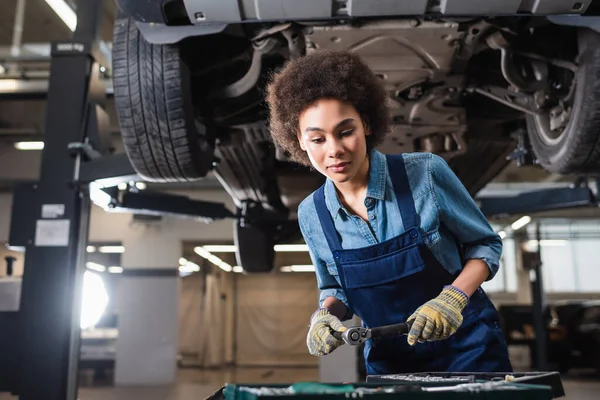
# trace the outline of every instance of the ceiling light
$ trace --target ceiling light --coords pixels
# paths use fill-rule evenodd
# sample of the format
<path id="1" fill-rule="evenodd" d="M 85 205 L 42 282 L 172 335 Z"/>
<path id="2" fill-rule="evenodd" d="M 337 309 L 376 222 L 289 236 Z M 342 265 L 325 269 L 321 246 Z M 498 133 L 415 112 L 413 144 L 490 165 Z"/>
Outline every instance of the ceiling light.
<path id="1" fill-rule="evenodd" d="M 243 271 L 243 267 L 239 266 L 234 266 L 233 268 L 233 272 L 236 273 L 242 273 Z"/>
<path id="2" fill-rule="evenodd" d="M 236 251 L 236 246 L 234 245 L 204 245 L 206 246 L 201 246 L 207 251 L 215 253 L 222 252 L 232 253 Z"/>
<path id="3" fill-rule="evenodd" d="M 184 265 L 189 261 L 186 258 L 182 257 L 180 257 L 179 259 L 179 263 L 180 265 Z"/>
<path id="4" fill-rule="evenodd" d="M 567 244 L 567 240 L 547 239 L 542 239 L 540 242 L 541 247 L 559 247 L 566 246 Z M 529 248 L 533 247 L 537 247 L 539 241 L 535 240 L 530 240 L 526 242 L 526 246 Z"/>
<path id="5" fill-rule="evenodd" d="M 511 227 L 514 230 L 518 230 L 525 226 L 526 225 L 531 222 L 531 217 L 527 216 L 523 216 L 512 224 Z"/>
<path id="6" fill-rule="evenodd" d="M 128 186 L 127 184 L 128 183 L 122 182 L 118 184 L 118 189 L 121 190 L 126 190 Z"/>
<path id="7" fill-rule="evenodd" d="M 227 263 L 220 260 L 219 261 L 219 262 L 214 264 L 216 265 L 221 269 L 226 272 L 230 272 L 233 270 L 232 266 Z"/>
<path id="8" fill-rule="evenodd" d="M 504 231 L 499 231 L 498 234 L 501 239 L 505 239 L 506 237 L 506 232 Z"/>
<path id="9" fill-rule="evenodd" d="M 96 251 L 96 250 L 95 246 L 88 245 L 86 248 L 86 250 L 88 253 L 92 253 Z"/>
<path id="10" fill-rule="evenodd" d="M 282 272 L 314 272 L 315 270 L 314 266 L 312 265 L 293 265 L 289 266 L 285 266 L 280 269 Z"/>
<path id="11" fill-rule="evenodd" d="M 24 141 L 22 142 L 16 142 L 14 145 L 15 148 L 19 150 L 43 150 L 44 148 L 44 142 L 42 141 Z"/>
<path id="12" fill-rule="evenodd" d="M 200 266 L 192 262 L 187 262 L 186 264 L 179 266 L 179 270 L 180 272 L 189 273 L 196 272 L 200 271 Z"/>
<path id="13" fill-rule="evenodd" d="M 305 244 L 286 244 L 282 245 L 275 245 L 273 249 L 277 252 L 303 252 L 308 251 L 308 246 Z"/>
<path id="14" fill-rule="evenodd" d="M 96 271 L 101 272 L 105 272 L 106 268 L 105 266 L 94 262 L 86 262 L 86 268 Z"/>
<path id="15" fill-rule="evenodd" d="M 123 268 L 119 266 L 111 266 L 108 268 L 108 272 L 110 273 L 114 273 L 118 274 L 123 272 Z"/>
<path id="16" fill-rule="evenodd" d="M 45 0 L 46 2 L 66 25 L 70 30 L 74 32 L 76 28 L 77 24 L 77 16 L 74 10 L 63 0 Z"/>
<path id="17" fill-rule="evenodd" d="M 201 246 L 194 247 L 194 252 L 217 266 L 226 272 L 230 272 L 234 269 L 228 263 L 224 262 L 218 257 L 214 255 Z"/>
<path id="18" fill-rule="evenodd" d="M 145 190 L 147 188 L 147 184 L 143 182 L 137 182 L 136 181 L 135 186 L 138 190 Z"/>
<path id="19" fill-rule="evenodd" d="M 97 250 L 101 253 L 124 253 L 125 249 L 124 246 L 100 246 Z"/>
<path id="20" fill-rule="evenodd" d="M 200 246 L 198 246 L 194 248 L 194 252 L 200 256 L 206 259 L 211 256 L 211 253 L 204 248 Z"/>

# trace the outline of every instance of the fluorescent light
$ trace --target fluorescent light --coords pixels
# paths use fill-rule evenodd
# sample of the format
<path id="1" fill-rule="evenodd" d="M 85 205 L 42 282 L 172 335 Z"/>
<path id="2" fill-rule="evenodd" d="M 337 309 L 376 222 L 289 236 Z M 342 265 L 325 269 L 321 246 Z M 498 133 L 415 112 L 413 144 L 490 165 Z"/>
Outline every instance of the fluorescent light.
<path id="1" fill-rule="evenodd" d="M 243 267 L 239 266 L 234 266 L 233 268 L 233 272 L 236 273 L 242 273 L 243 271 Z"/>
<path id="2" fill-rule="evenodd" d="M 230 272 L 233 270 L 232 266 L 225 262 L 219 260 L 220 262 L 214 264 L 216 265 L 224 271 L 226 272 Z"/>
<path id="3" fill-rule="evenodd" d="M 200 271 L 200 267 L 196 264 L 192 262 L 188 262 L 183 265 L 180 266 L 179 269 L 180 272 L 189 273 L 196 272 Z"/>
<path id="4" fill-rule="evenodd" d="M 111 273 L 121 273 L 123 272 L 123 268 L 119 266 L 111 266 L 108 268 L 108 272 Z"/>
<path id="5" fill-rule="evenodd" d="M 305 244 L 286 244 L 282 245 L 275 245 L 273 249 L 277 252 L 303 252 L 308 251 L 308 246 Z"/>
<path id="6" fill-rule="evenodd" d="M 77 16 L 74 10 L 63 0 L 45 0 L 46 2 L 66 25 L 70 30 L 74 32 L 77 25 Z"/>
<path id="7" fill-rule="evenodd" d="M 505 239 L 506 237 L 506 232 L 504 231 L 499 231 L 498 234 L 501 239 Z"/>
<path id="8" fill-rule="evenodd" d="M 94 262 L 86 262 L 86 268 L 96 271 L 101 272 L 105 272 L 106 268 L 105 266 Z"/>
<path id="9" fill-rule="evenodd" d="M 223 261 L 218 257 L 214 255 L 211 254 L 207 259 L 207 260 L 216 265 L 217 265 Z"/>
<path id="10" fill-rule="evenodd" d="M 124 246 L 100 246 L 97 250 L 101 253 L 124 253 L 125 249 Z"/>
<path id="11" fill-rule="evenodd" d="M 312 265 L 292 265 L 290 266 L 286 266 L 281 268 L 282 273 L 283 272 L 314 272 L 315 270 L 314 266 Z"/>
<path id="12" fill-rule="evenodd" d="M 92 253 L 96 251 L 96 250 L 95 246 L 88 245 L 86 248 L 86 250 L 88 253 Z"/>
<path id="13" fill-rule="evenodd" d="M 201 247 L 210 252 L 216 253 L 220 252 L 225 253 L 232 253 L 236 251 L 236 246 L 234 245 L 206 245 Z"/>
<path id="14" fill-rule="evenodd" d="M 180 265 L 184 265 L 189 262 L 188 261 L 186 258 L 182 257 L 180 257 L 179 259 L 179 263 Z"/>
<path id="15" fill-rule="evenodd" d="M 135 185 L 138 190 L 145 190 L 147 188 L 147 184 L 143 182 L 136 182 Z"/>
<path id="16" fill-rule="evenodd" d="M 194 247 L 194 252 L 212 263 L 216 265 L 223 270 L 227 272 L 231 272 L 233 270 L 232 266 L 227 263 L 223 261 L 218 257 L 214 255 L 201 246 Z"/>
<path id="17" fill-rule="evenodd" d="M 15 148 L 19 150 L 43 150 L 44 148 L 44 142 L 42 141 L 24 141 L 22 142 L 16 142 L 14 145 Z"/>
<path id="18" fill-rule="evenodd" d="M 513 230 L 517 230 L 520 229 L 526 225 L 531 222 L 531 217 L 527 216 L 523 216 L 512 224 L 511 227 Z"/>
<path id="19" fill-rule="evenodd" d="M 211 253 L 204 248 L 200 246 L 198 246 L 194 248 L 194 252 L 200 256 L 206 259 L 211 256 Z"/>
<path id="20" fill-rule="evenodd" d="M 539 244 L 543 247 L 559 247 L 566 246 L 567 244 L 567 240 L 547 239 L 542 239 Z M 528 246 L 536 246 L 538 245 L 538 241 L 536 240 L 529 240 L 527 243 Z"/>

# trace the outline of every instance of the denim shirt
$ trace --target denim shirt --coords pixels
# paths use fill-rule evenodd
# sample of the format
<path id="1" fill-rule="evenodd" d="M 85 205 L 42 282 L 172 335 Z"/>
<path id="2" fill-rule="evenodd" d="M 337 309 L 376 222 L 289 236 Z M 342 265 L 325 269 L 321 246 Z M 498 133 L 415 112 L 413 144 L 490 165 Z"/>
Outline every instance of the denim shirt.
<path id="1" fill-rule="evenodd" d="M 452 275 L 457 275 L 462 271 L 463 265 L 457 247 L 457 241 L 463 245 L 463 259 L 480 259 L 486 262 L 490 271 L 487 281 L 497 273 L 502 249 L 502 240 L 494 231 L 462 183 L 450 168 L 444 159 L 431 153 L 408 153 L 403 156 L 416 210 L 420 218 L 420 228 L 426 244 L 443 267 Z M 352 214 L 340 203 L 333 182 L 327 178 L 325 185 L 325 199 L 328 210 L 331 215 L 343 249 L 352 249 L 365 247 L 386 241 L 402 234 L 405 230 L 388 170 L 386 156 L 376 150 L 371 150 L 370 156 L 369 179 L 365 202 L 368 214 L 368 223 L 358 216 Z M 319 304 L 331 295 L 343 302 L 348 309 L 347 319 L 353 315 L 340 282 L 334 259 L 323 232 L 311 193 L 298 207 L 298 221 L 303 236 L 309 248 L 310 257 L 315 268 L 320 295 Z"/>

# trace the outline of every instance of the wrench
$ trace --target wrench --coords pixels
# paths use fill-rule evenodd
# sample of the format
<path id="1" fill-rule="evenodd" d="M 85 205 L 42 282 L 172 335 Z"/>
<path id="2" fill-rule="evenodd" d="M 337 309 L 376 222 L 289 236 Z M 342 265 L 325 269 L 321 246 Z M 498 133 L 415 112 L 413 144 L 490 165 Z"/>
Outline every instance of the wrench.
<path id="1" fill-rule="evenodd" d="M 410 323 L 402 323 L 372 328 L 367 328 L 359 326 L 347 328 L 344 332 L 333 331 L 332 334 L 337 339 L 343 339 L 348 345 L 355 346 L 359 345 L 372 338 L 389 337 L 398 336 L 409 333 L 412 322 Z"/>

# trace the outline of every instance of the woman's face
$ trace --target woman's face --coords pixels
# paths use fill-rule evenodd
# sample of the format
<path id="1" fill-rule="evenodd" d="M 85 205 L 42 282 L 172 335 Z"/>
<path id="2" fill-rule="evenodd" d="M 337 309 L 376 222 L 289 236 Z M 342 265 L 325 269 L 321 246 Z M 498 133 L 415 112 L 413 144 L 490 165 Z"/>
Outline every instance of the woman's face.
<path id="1" fill-rule="evenodd" d="M 367 161 L 367 155 L 366 136 L 370 134 L 365 129 L 365 124 L 356 110 L 352 105 L 335 99 L 322 99 L 304 111 L 299 118 L 300 131 L 298 137 L 301 148 L 306 152 L 314 168 L 337 183 L 345 183 L 353 180 Z"/>

